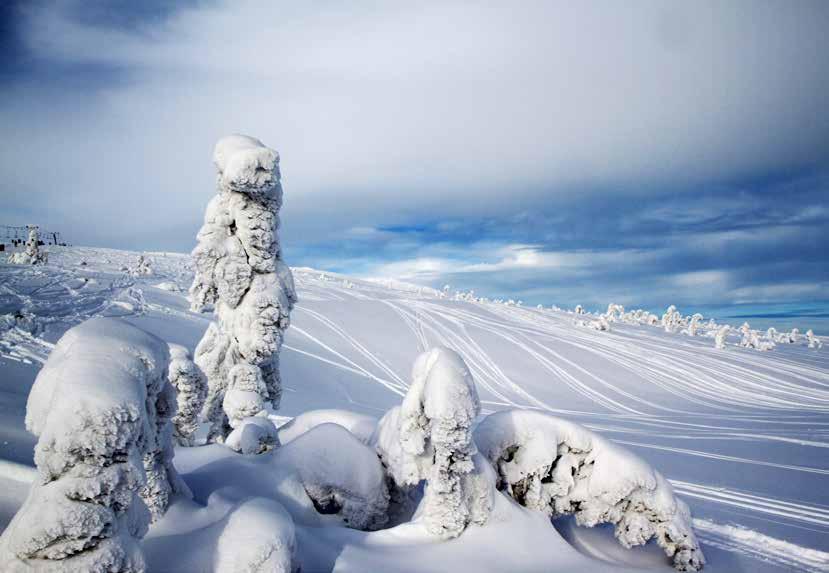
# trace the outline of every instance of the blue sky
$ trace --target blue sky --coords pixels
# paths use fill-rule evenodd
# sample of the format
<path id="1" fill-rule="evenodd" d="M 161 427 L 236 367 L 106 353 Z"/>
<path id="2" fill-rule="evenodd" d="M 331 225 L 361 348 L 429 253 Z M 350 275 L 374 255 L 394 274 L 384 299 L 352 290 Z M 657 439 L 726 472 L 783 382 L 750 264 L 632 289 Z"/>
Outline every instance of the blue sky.
<path id="1" fill-rule="evenodd" d="M 4 2 L 0 18 L 1 224 L 35 223 L 62 231 L 73 243 L 136 249 L 190 250 L 206 204 L 215 191 L 210 149 L 217 138 L 233 131 L 254 135 L 281 152 L 285 197 L 282 234 L 287 262 L 365 276 L 390 276 L 436 287 L 446 283 L 490 296 L 520 298 L 529 303 L 598 305 L 613 301 L 636 306 L 796 303 L 822 304 L 829 300 L 829 51 L 829 2 L 524 2 L 507 5 L 474 2 L 362 3 L 62 1 Z"/>

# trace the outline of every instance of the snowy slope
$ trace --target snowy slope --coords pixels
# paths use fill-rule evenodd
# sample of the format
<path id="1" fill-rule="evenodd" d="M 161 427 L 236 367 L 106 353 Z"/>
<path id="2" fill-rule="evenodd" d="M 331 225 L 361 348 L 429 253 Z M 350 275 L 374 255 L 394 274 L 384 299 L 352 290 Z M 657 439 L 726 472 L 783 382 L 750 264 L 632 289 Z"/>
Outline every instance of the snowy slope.
<path id="1" fill-rule="evenodd" d="M 314 408 L 343 408 L 378 418 L 405 395 L 413 359 L 422 351 L 440 343 L 460 352 L 472 371 L 485 413 L 509 407 L 538 408 L 580 423 L 635 452 L 664 474 L 691 508 L 708 561 L 707 571 L 820 571 L 829 569 L 829 351 L 808 349 L 804 344 L 780 345 L 769 353 L 735 347 L 717 351 L 711 338 L 669 334 L 655 327 L 615 324 L 609 333 L 574 326 L 571 313 L 439 298 L 435 291 L 392 282 L 369 282 L 308 269 L 294 269 L 299 297 L 281 359 L 285 388 L 280 415 L 291 417 Z M 25 398 L 52 345 L 67 329 L 92 316 L 120 316 L 170 342 L 194 349 L 211 317 L 189 312 L 186 291 L 192 278 L 188 256 L 169 253 L 147 253 L 154 274 L 134 276 L 120 269 L 134 266 L 139 253 L 89 248 L 60 248 L 51 252 L 48 266 L 0 266 L 0 527 L 4 527 L 26 494 L 35 439 L 24 430 Z M 460 543 L 474 556 L 491 538 L 468 532 L 461 539 L 432 547 L 425 558 L 416 546 L 393 547 L 388 534 L 348 531 L 348 537 L 325 543 L 323 530 L 298 529 L 299 547 L 320 547 L 318 567 L 360 571 L 360 562 L 399 563 L 409 557 L 438 565 Z M 477 566 L 501 571 L 510 563 L 519 571 L 522 555 L 530 551 L 566 553 L 573 550 L 636 567 L 670 570 L 652 546 L 632 552 L 607 542 L 608 530 L 584 530 L 565 520 L 555 530 L 527 533 L 524 548 L 504 549 L 496 561 L 482 559 Z M 179 451 L 177 462 L 183 472 L 198 466 L 195 453 Z M 144 544 L 162 543 L 152 532 Z M 332 543 L 345 545 L 331 555 Z M 525 525 L 539 518 L 528 514 Z"/>

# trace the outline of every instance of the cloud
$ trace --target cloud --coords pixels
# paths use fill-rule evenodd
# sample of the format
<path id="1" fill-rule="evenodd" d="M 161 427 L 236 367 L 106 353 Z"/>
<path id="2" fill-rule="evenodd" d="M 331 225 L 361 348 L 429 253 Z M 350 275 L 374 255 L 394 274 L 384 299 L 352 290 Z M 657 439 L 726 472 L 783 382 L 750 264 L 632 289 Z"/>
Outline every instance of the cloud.
<path id="1" fill-rule="evenodd" d="M 796 281 L 806 285 L 825 284 L 829 145 L 828 3 L 682 2 L 593 3 L 529 2 L 520 4 L 451 2 L 357 4 L 266 2 L 38 2 L 8 8 L 15 22 L 5 70 L 0 76 L 0 121 L 4 125 L 0 191 L 9 225 L 37 221 L 82 244 L 189 250 L 215 183 L 210 152 L 216 138 L 231 132 L 252 133 L 281 152 L 285 192 L 282 233 L 290 261 L 361 274 L 378 273 L 462 284 L 484 292 L 564 299 L 624 297 L 635 301 L 646 288 L 653 298 L 697 295 L 725 300 L 744 287 Z"/>

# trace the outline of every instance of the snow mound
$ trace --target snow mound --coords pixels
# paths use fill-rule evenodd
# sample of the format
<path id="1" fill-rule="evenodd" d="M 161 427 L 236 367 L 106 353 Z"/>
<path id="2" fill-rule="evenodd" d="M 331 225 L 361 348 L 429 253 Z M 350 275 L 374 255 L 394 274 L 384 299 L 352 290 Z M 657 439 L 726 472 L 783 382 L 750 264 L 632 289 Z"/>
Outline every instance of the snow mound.
<path id="1" fill-rule="evenodd" d="M 248 500 L 242 503 L 232 512 L 224 529 L 219 537 L 216 552 L 215 573 L 255 572 L 282 573 L 290 573 L 295 570 L 293 565 L 296 548 L 296 542 L 293 520 L 283 507 L 275 501 L 260 497 Z"/>
<path id="2" fill-rule="evenodd" d="M 523 410 L 509 410 L 488 415 L 475 430 L 475 439 L 483 454 L 492 464 L 498 475 L 498 487 L 526 507 L 544 512 L 552 517 L 574 514 L 578 524 L 591 527 L 601 523 L 614 523 L 616 537 L 625 548 L 643 544 L 653 537 L 672 560 L 678 571 L 697 571 L 703 567 L 704 558 L 692 529 L 690 514 L 686 505 L 675 497 L 669 483 L 638 457 L 578 425 L 540 412 Z"/>
<path id="3" fill-rule="evenodd" d="M 359 414 L 345 410 L 333 409 L 321 409 L 304 412 L 279 428 L 279 439 L 282 444 L 287 444 L 316 426 L 327 423 L 332 423 L 343 427 L 364 444 L 369 444 L 373 433 L 377 425 L 377 420 L 370 416 Z"/>
<path id="4" fill-rule="evenodd" d="M 225 441 L 225 445 L 235 451 L 246 455 L 263 453 L 279 446 L 280 442 L 276 427 L 269 419 L 263 416 L 252 416 L 238 422 Z"/>
<path id="5" fill-rule="evenodd" d="M 276 451 L 274 465 L 292 473 L 289 481 L 298 481 L 299 498 L 310 498 L 316 512 L 323 515 L 336 515 L 347 526 L 355 529 L 368 530 L 378 529 L 386 524 L 389 496 L 382 467 L 375 453 L 342 427 L 336 424 L 325 423 L 315 427 Z M 283 484 L 280 489 L 287 492 L 289 484 Z"/>

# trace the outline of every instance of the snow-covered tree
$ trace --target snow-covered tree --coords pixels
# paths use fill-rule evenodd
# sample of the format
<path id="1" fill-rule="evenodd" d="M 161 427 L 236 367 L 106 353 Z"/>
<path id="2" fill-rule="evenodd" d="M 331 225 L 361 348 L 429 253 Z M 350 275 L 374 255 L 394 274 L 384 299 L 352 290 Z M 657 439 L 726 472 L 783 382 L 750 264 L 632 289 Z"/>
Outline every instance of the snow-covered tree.
<path id="1" fill-rule="evenodd" d="M 282 196 L 278 154 L 254 138 L 236 135 L 221 139 L 214 149 L 214 161 L 218 171 L 218 194 L 209 202 L 204 223 L 198 235 L 198 244 L 192 253 L 196 268 L 195 279 L 190 290 L 193 309 L 199 312 L 213 306 L 218 320 L 211 324 L 196 350 L 195 361 L 206 374 L 209 388 L 204 416 L 212 424 L 209 439 L 223 439 L 231 430 L 222 407 L 231 368 L 239 363 L 259 367 L 268 392 L 268 401 L 277 409 L 282 395 L 278 360 L 284 334 L 290 323 L 290 313 L 296 299 L 291 271 L 283 262 L 277 233 Z"/>
<path id="2" fill-rule="evenodd" d="M 817 349 L 822 348 L 822 341 L 818 337 L 814 335 L 813 331 L 810 329 L 806 331 L 806 336 L 808 343 L 808 348 L 813 349 Z"/>
<path id="3" fill-rule="evenodd" d="M 585 314 L 585 312 L 582 306 L 583 305 L 577 304 L 574 310 L 574 313 L 578 315 Z"/>
<path id="4" fill-rule="evenodd" d="M 146 258 L 143 254 L 139 254 L 135 264 L 133 267 L 129 268 L 128 272 L 133 276 L 145 276 L 152 275 L 154 271 L 152 268 L 150 259 Z"/>
<path id="5" fill-rule="evenodd" d="M 58 342 L 36 380 L 28 398 L 25 427 L 39 438 L 34 453 L 39 476 L 27 499 L 0 538 L 0 571 L 144 571 L 144 564 L 138 540 L 143 536 L 152 517 L 148 507 L 158 515 L 165 510 L 169 492 L 180 484 L 171 463 L 169 418 L 174 410 L 173 394 L 167 381 L 168 347 L 163 341 L 121 320 L 96 317 L 68 331 Z"/>
<path id="6" fill-rule="evenodd" d="M 662 317 L 661 322 L 663 327 L 666 332 L 674 332 L 678 329 L 682 322 L 682 315 L 677 309 L 675 305 L 670 305 Z"/>
<path id="7" fill-rule="evenodd" d="M 492 504 L 493 486 L 491 474 L 478 454 L 472 435 L 472 425 L 480 410 L 480 404 L 472 376 L 461 357 L 454 351 L 440 347 L 421 354 L 416 360 L 413 368 L 412 383 L 401 406 L 390 411 L 380 422 L 373 442 L 391 478 L 398 487 L 405 488 L 426 481 L 425 495 L 417 512 L 429 532 L 443 538 L 457 537 L 470 523 L 481 524 L 486 523 Z"/>
<path id="8" fill-rule="evenodd" d="M 507 410 L 488 415 L 475 430 L 475 439 L 482 453 L 492 464 L 497 474 L 498 488 L 526 507 L 543 512 L 553 518 L 574 513 L 577 524 L 591 527 L 601 523 L 614 523 L 616 539 L 626 547 L 644 544 L 653 537 L 672 560 L 676 569 L 682 571 L 697 571 L 703 567 L 704 558 L 691 526 L 691 517 L 687 506 L 675 497 L 668 481 L 633 454 L 578 425 L 541 412 L 525 410 Z"/>
<path id="9" fill-rule="evenodd" d="M 716 334 L 715 339 L 715 347 L 718 349 L 726 349 L 726 340 L 731 328 L 729 325 L 725 325 L 720 327 Z"/>
<path id="10" fill-rule="evenodd" d="M 171 357 L 168 372 L 168 380 L 176 392 L 177 406 L 176 415 L 172 418 L 174 439 L 181 446 L 194 446 L 194 436 L 199 424 L 199 416 L 204 404 L 207 393 L 207 382 L 202 372 L 192 360 L 187 349 L 182 346 L 170 344 L 170 353 Z"/>
<path id="11" fill-rule="evenodd" d="M 699 313 L 695 313 L 688 323 L 688 327 L 682 332 L 690 336 L 696 336 L 699 328 L 699 322 L 703 319 L 703 315 Z"/>
<path id="12" fill-rule="evenodd" d="M 8 262 L 15 264 L 45 264 L 48 260 L 48 253 L 40 251 L 39 246 L 39 235 L 37 226 L 29 226 L 29 231 L 27 240 L 23 251 L 16 252 L 9 256 Z"/>

